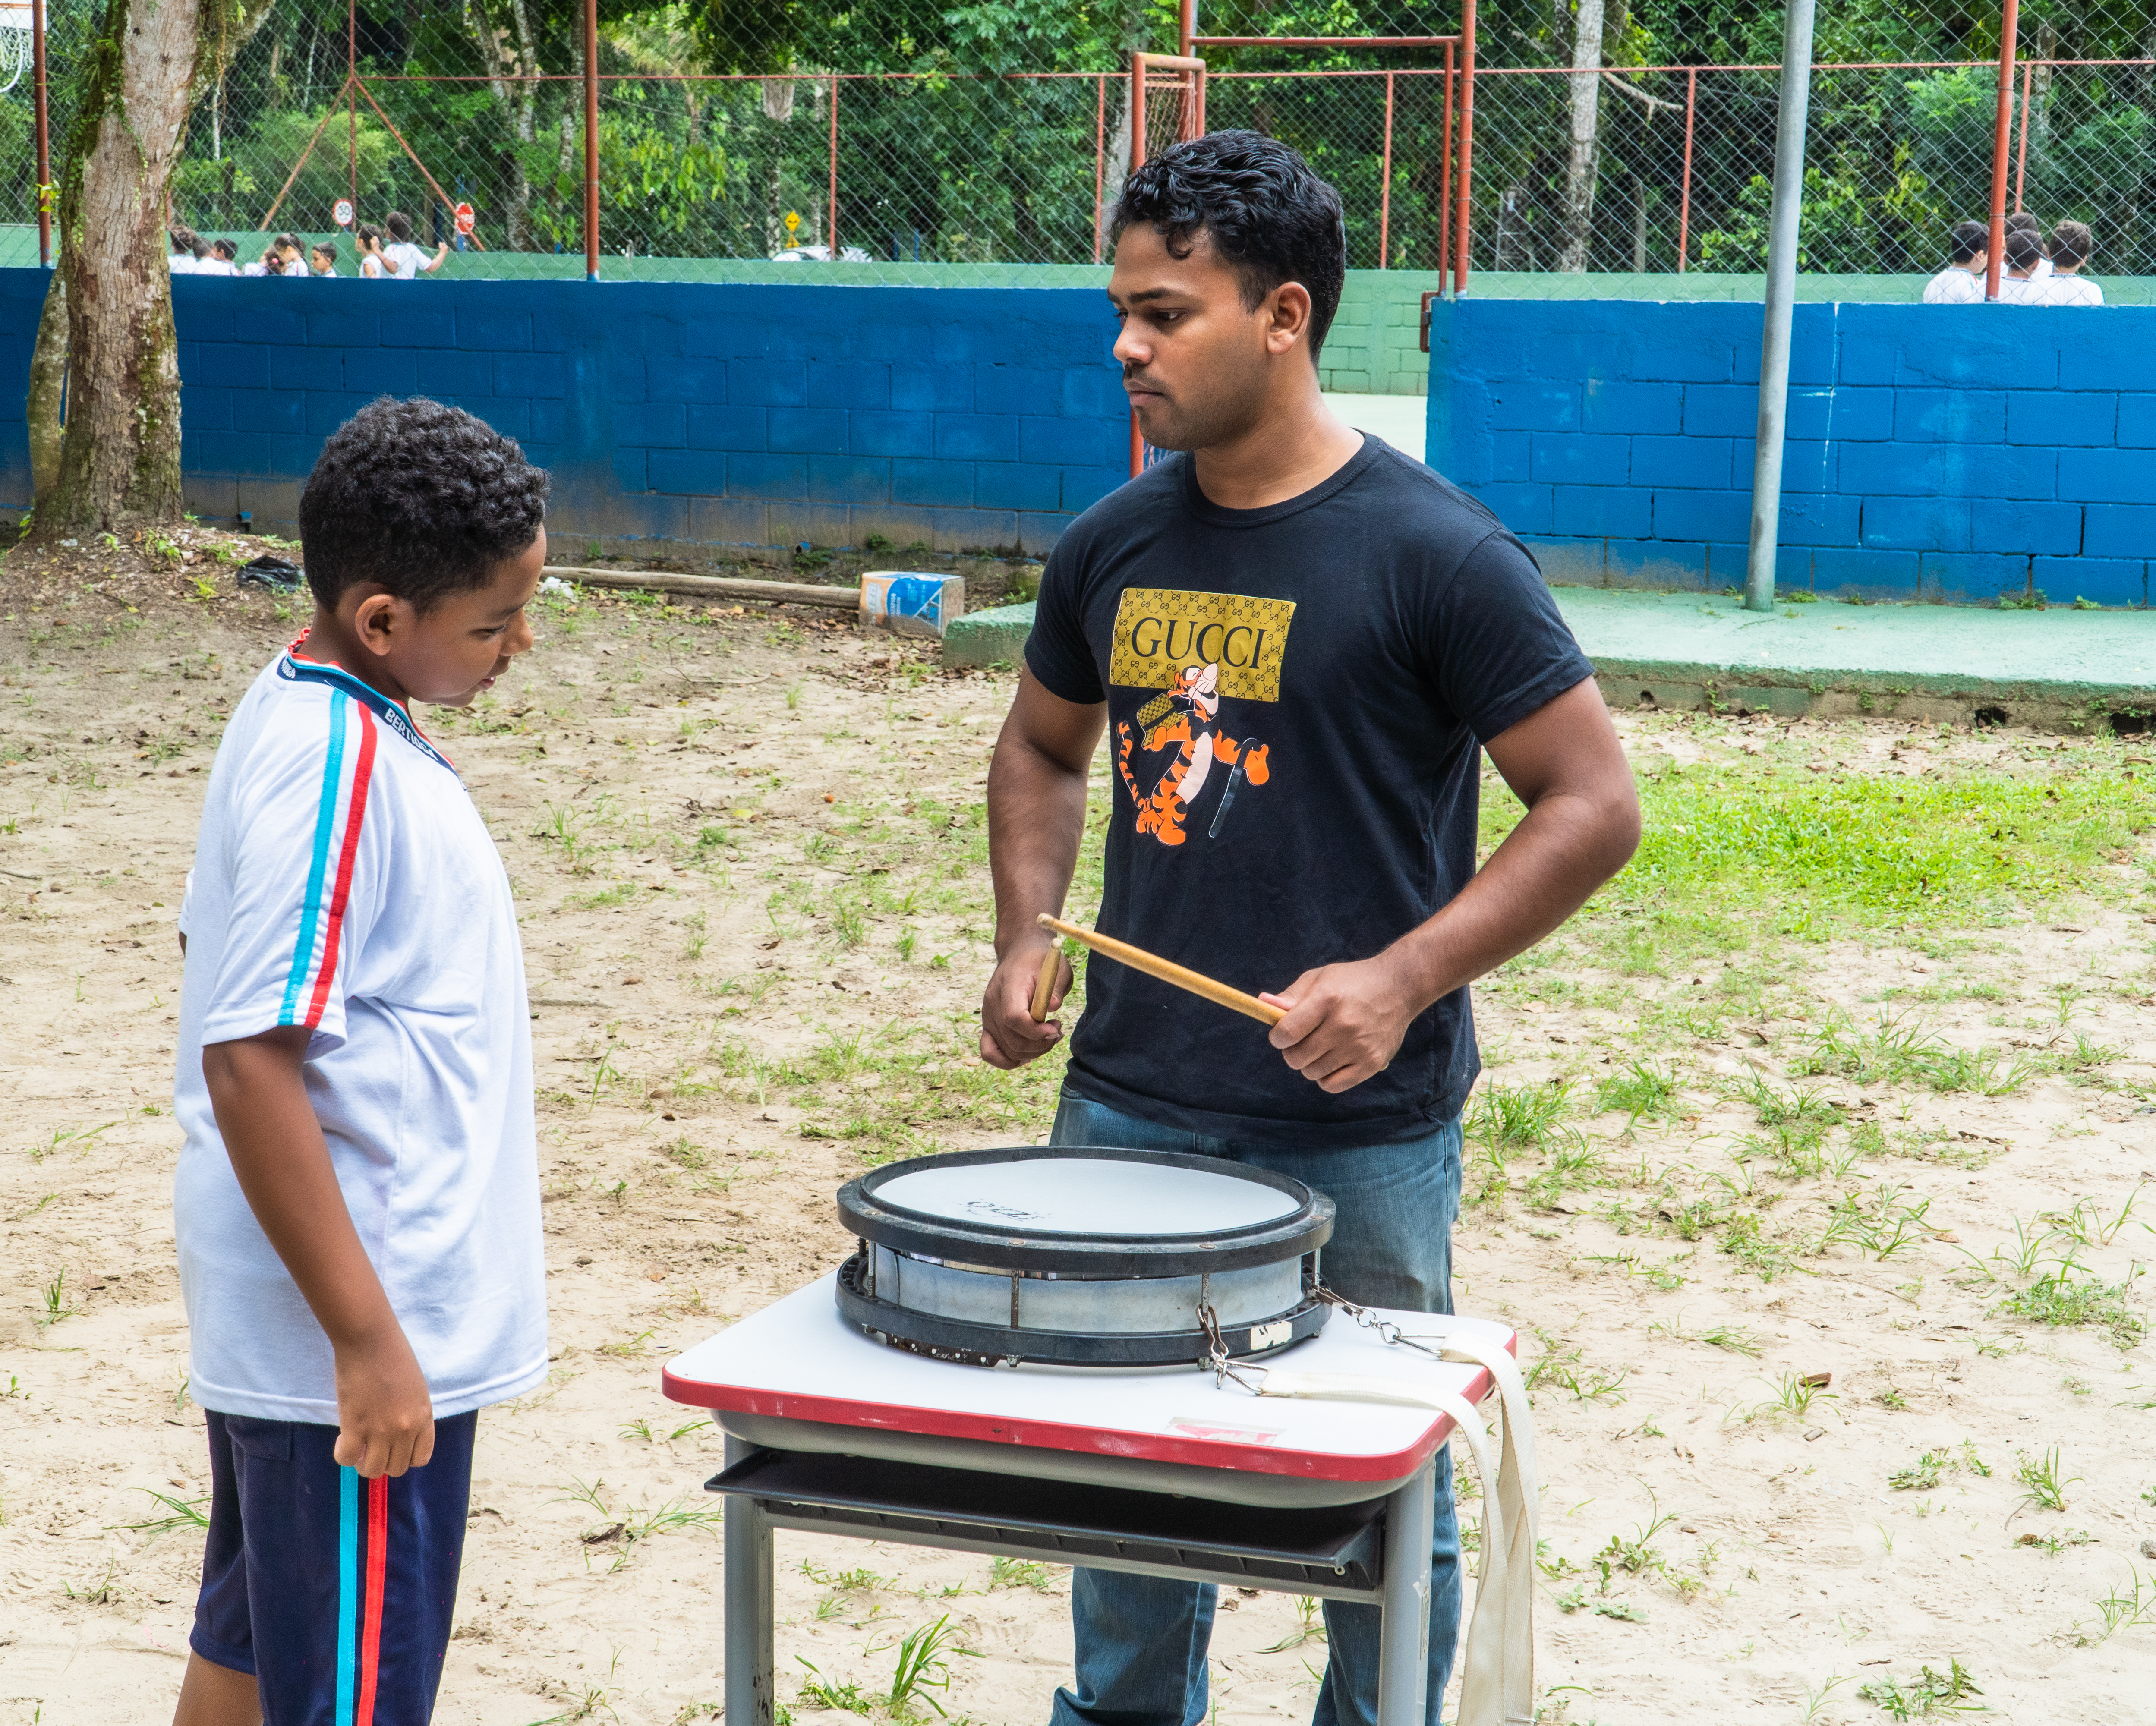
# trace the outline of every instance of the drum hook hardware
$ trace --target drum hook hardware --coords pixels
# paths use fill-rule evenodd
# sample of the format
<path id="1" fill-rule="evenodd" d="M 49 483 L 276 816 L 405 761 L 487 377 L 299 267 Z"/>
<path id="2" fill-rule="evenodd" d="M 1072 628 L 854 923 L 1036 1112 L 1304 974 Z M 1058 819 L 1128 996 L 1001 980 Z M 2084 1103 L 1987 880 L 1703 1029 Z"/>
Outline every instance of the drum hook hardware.
<path id="1" fill-rule="evenodd" d="M 1209 1367 L 1214 1375 L 1216 1388 L 1223 1388 L 1224 1381 L 1231 1379 L 1252 1395 L 1264 1395 L 1263 1385 L 1267 1369 L 1246 1368 L 1237 1364 L 1228 1354 L 1217 1314 L 1209 1298 L 1200 1300 L 1196 1311 L 1209 1351 L 1200 1368 Z"/>
<path id="2" fill-rule="evenodd" d="M 1408 1347 L 1436 1359 L 1444 1359 L 1441 1351 L 1427 1348 L 1390 1322 L 1378 1318 L 1373 1312 L 1342 1297 L 1321 1283 L 1315 1291 L 1316 1299 L 1343 1312 L 1358 1327 L 1371 1331 L 1382 1343 Z"/>

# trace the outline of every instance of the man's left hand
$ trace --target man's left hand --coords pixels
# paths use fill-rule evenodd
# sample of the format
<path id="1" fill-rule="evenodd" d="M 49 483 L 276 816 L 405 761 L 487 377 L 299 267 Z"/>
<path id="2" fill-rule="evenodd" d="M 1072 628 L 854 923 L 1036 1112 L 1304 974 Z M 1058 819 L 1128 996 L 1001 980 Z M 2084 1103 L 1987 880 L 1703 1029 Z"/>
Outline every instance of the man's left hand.
<path id="1" fill-rule="evenodd" d="M 1409 994 L 1397 965 L 1383 955 L 1368 960 L 1328 965 L 1306 972 L 1285 990 L 1260 995 L 1265 1003 L 1288 1009 L 1286 1016 L 1269 1031 L 1269 1040 L 1291 1066 L 1330 1093 L 1342 1093 L 1388 1067 L 1421 1005 Z"/>

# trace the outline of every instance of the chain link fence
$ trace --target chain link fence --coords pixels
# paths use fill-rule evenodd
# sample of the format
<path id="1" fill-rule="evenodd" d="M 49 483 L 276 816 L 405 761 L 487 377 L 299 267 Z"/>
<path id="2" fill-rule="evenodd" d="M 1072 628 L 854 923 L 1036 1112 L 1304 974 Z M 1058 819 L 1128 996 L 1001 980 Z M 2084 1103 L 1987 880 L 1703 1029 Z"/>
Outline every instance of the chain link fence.
<path id="1" fill-rule="evenodd" d="M 603 0 L 598 29 L 598 247 L 606 278 L 767 276 L 775 262 L 829 281 L 978 279 L 1093 284 L 1106 255 L 1101 224 L 1132 159 L 1130 53 L 1176 54 L 1186 35 L 1334 38 L 1296 46 L 1204 43 L 1206 125 L 1257 128 L 1295 144 L 1343 194 L 1352 267 L 1435 271 L 1450 254 L 1465 100 L 1459 7 L 1288 0 L 1207 6 L 1187 21 L 1175 4 L 1048 0 L 1024 8 L 891 0 L 869 13 L 792 0 L 644 7 Z M 441 275 L 574 276 L 585 272 L 583 13 L 577 0 L 456 0 L 437 8 L 362 9 L 357 0 L 274 0 L 235 26 L 224 72 L 198 100 L 172 188 L 174 220 L 234 241 L 244 263 L 279 229 L 336 244 L 346 275 L 357 261 L 333 213 L 346 199 L 359 224 L 405 213 L 422 244 L 449 247 Z M 1476 30 L 1470 263 L 1474 272 L 1757 273 L 1763 265 L 1778 74 L 1779 17 L 1675 1 L 1485 4 Z M 1987 213 L 1994 162 L 2000 16 L 1995 8 L 1955 12 L 1857 10 L 1821 21 L 1806 182 L 1802 268 L 1818 273 L 1917 275 L 1939 268 L 1950 223 Z M 2100 274 L 2156 275 L 2156 0 L 2032 0 L 2020 11 L 2007 207 L 2091 224 Z M 0 259 L 34 262 L 37 185 L 28 72 L 0 95 Z M 101 18 L 95 0 L 51 0 L 48 28 L 54 178 L 71 131 L 74 86 Z M 1147 151 L 1177 135 L 1180 97 L 1147 103 Z M 0 0 L 0 81 L 8 75 L 9 20 L 28 8 Z"/>

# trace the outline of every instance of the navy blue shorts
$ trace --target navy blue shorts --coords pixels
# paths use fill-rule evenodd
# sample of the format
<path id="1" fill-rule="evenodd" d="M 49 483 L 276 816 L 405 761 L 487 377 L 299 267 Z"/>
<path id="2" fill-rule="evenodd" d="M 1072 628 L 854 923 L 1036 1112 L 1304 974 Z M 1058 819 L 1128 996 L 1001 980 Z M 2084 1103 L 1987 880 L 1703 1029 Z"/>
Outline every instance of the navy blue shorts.
<path id="1" fill-rule="evenodd" d="M 451 1629 L 468 1510 L 476 1413 L 437 1420 L 431 1461 L 399 1477 L 363 1480 L 333 1459 L 336 1426 L 267 1420 L 208 1411 L 213 1492 L 203 1580 L 190 1645 L 207 1662 L 256 1677 L 264 1726 L 417 1726 L 430 1718 Z"/>

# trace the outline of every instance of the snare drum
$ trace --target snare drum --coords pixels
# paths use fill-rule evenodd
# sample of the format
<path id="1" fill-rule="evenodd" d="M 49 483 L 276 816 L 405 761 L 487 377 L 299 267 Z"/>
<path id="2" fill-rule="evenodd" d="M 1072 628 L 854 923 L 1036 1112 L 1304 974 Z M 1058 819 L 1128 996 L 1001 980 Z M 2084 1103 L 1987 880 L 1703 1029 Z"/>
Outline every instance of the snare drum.
<path id="1" fill-rule="evenodd" d="M 1155 1366 L 1270 1354 L 1318 1331 L 1329 1310 L 1318 1294 L 1318 1253 L 1333 1227 L 1333 1203 L 1291 1178 L 1223 1159 L 1108 1148 L 1045 1147 L 981 1150 L 897 1162 L 844 1185 L 838 1197 L 842 1222 L 861 1242 L 837 1278 L 837 1304 L 846 1319 L 877 1340 L 943 1359 L 988 1365 Z"/>

